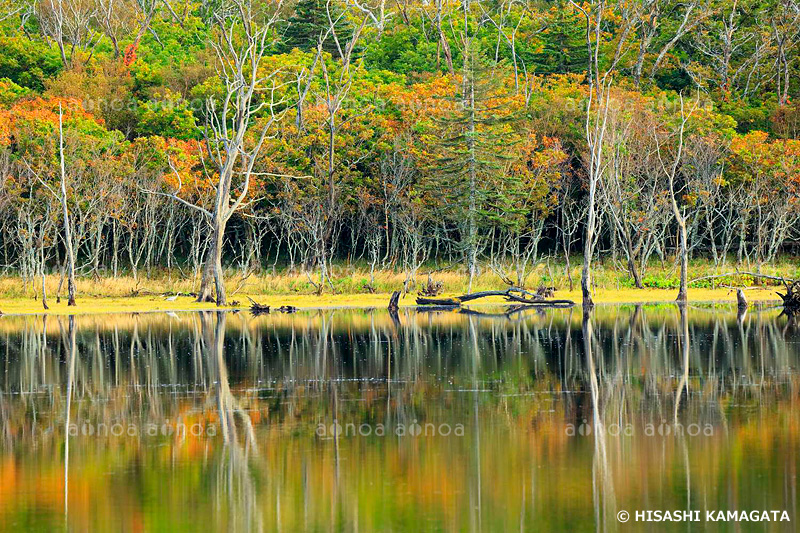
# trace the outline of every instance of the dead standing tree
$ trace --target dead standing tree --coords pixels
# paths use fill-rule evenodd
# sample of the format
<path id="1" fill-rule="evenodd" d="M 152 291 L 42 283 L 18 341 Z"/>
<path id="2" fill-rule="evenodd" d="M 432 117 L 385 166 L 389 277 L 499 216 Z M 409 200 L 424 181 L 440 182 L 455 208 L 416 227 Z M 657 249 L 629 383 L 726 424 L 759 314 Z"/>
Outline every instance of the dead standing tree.
<path id="1" fill-rule="evenodd" d="M 581 278 L 582 301 L 585 308 L 592 308 L 591 288 L 592 284 L 591 275 L 592 261 L 598 236 L 597 205 L 597 188 L 606 164 L 603 155 L 603 139 L 606 133 L 612 79 L 610 75 L 618 60 L 623 42 L 620 40 L 615 59 L 609 69 L 601 74 L 600 59 L 600 49 L 603 32 L 604 16 L 607 5 L 606 0 L 598 0 L 585 7 L 571 0 L 571 4 L 582 13 L 586 21 L 585 39 L 589 58 L 587 68 L 588 94 L 585 124 L 585 137 L 588 152 L 585 163 L 588 183 L 587 210 L 585 225 L 583 264 Z"/>
<path id="2" fill-rule="evenodd" d="M 662 149 L 664 141 L 660 139 L 658 132 L 654 131 L 657 153 L 660 166 L 667 179 L 669 198 L 675 221 L 678 227 L 679 235 L 680 286 L 678 295 L 676 299 L 679 302 L 687 302 L 688 245 L 687 228 L 687 215 L 678 204 L 678 196 L 676 192 L 676 181 L 683 158 L 684 139 L 687 123 L 699 104 L 699 98 L 695 102 L 692 108 L 686 111 L 682 94 L 680 96 L 680 121 L 674 134 L 676 138 L 676 144 L 672 162 L 665 161 Z"/>
<path id="3" fill-rule="evenodd" d="M 102 38 L 102 32 L 95 31 L 98 9 L 94 2 L 85 2 L 78 0 L 44 0 L 31 3 L 42 35 L 57 45 L 64 68 L 68 69 L 73 66 L 77 50 L 86 53 L 91 54 Z"/>
<path id="4" fill-rule="evenodd" d="M 185 200 L 178 195 L 181 185 L 180 176 L 175 167 L 171 167 L 178 180 L 178 190 L 166 195 L 202 213 L 210 228 L 209 240 L 197 302 L 213 302 L 212 281 L 216 290 L 216 302 L 219 307 L 227 304 L 222 265 L 222 251 L 225 229 L 230 218 L 236 211 L 245 207 L 257 157 L 272 125 L 280 118 L 275 112 L 283 102 L 275 100 L 278 87 L 277 71 L 263 72 L 262 61 L 269 51 L 274 37 L 273 28 L 278 19 L 281 2 L 277 3 L 272 14 L 264 14 L 252 0 L 231 0 L 220 5 L 212 16 L 215 29 L 215 40 L 210 43 L 217 56 L 218 74 L 224 86 L 222 100 L 209 99 L 207 105 L 208 119 L 204 134 L 207 151 L 216 171 L 213 205 L 208 209 Z M 256 134 L 249 148 L 247 144 L 250 131 Z M 232 197 L 236 178 L 238 194 Z"/>
<path id="5" fill-rule="evenodd" d="M 327 184 L 327 203 L 320 204 L 326 210 L 325 227 L 316 244 L 316 257 L 320 270 L 320 281 L 317 290 L 321 292 L 327 280 L 333 290 L 329 262 L 330 258 L 333 254 L 340 227 L 339 228 L 341 206 L 338 198 L 337 183 L 337 172 L 343 163 L 336 158 L 336 138 L 341 129 L 359 116 L 367 114 L 367 110 L 350 116 L 344 119 L 340 116 L 353 83 L 354 69 L 353 61 L 357 43 L 368 20 L 374 17 L 367 7 L 356 4 L 358 8 L 366 13 L 360 24 L 343 46 L 335 27 L 342 15 L 334 19 L 331 10 L 330 0 L 326 4 L 328 23 L 327 35 L 331 36 L 336 46 L 341 62 L 338 76 L 328 68 L 325 61 L 321 62 L 324 85 L 323 101 L 326 113 L 327 145 L 327 152 L 325 173 Z M 319 50 L 324 39 L 320 37 Z"/>
<path id="6" fill-rule="evenodd" d="M 58 201 L 62 210 L 63 233 L 63 239 L 66 255 L 66 262 L 65 266 L 68 286 L 68 306 L 75 306 L 76 289 L 75 244 L 73 237 L 73 225 L 70 215 L 66 165 L 65 156 L 63 118 L 63 108 L 59 102 L 58 130 L 59 190 L 52 188 L 25 160 L 26 165 L 39 181 Z"/>

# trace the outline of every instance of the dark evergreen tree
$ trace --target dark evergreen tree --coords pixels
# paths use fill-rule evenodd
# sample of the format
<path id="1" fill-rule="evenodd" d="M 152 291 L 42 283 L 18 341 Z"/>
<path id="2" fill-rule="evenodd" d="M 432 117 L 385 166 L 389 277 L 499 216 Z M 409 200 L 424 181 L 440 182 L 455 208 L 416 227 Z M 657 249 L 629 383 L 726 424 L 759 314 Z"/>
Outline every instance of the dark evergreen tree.
<path id="1" fill-rule="evenodd" d="M 486 205 L 497 181 L 504 179 L 503 164 L 508 158 L 510 123 L 515 118 L 498 107 L 492 100 L 497 97 L 500 88 L 487 60 L 480 51 L 476 42 L 465 53 L 461 91 L 456 97 L 457 103 L 455 111 L 440 121 L 450 134 L 443 137 L 440 144 L 440 157 L 437 162 L 439 177 L 434 185 L 438 194 L 446 200 L 448 210 L 459 213 L 460 241 L 470 270 L 470 290 L 475 273 L 480 245 L 478 226 L 489 221 L 490 213 Z"/>
<path id="2" fill-rule="evenodd" d="M 580 73 L 585 71 L 588 60 L 588 54 L 586 43 L 585 28 L 571 15 L 559 10 L 550 21 L 547 28 L 540 36 L 543 41 L 541 50 L 537 52 L 530 52 L 524 44 L 520 48 L 521 55 L 531 70 L 537 74 L 553 74 Z"/>
<path id="3" fill-rule="evenodd" d="M 282 51 L 287 52 L 295 48 L 305 51 L 316 49 L 318 41 L 323 38 L 323 50 L 330 53 L 334 57 L 340 57 L 340 52 L 335 40 L 338 39 L 340 45 L 343 49 L 352 37 L 354 29 L 342 7 L 334 1 L 320 0 L 298 0 L 292 15 L 287 21 L 283 31 Z M 336 37 L 329 31 L 330 21 L 334 22 Z"/>

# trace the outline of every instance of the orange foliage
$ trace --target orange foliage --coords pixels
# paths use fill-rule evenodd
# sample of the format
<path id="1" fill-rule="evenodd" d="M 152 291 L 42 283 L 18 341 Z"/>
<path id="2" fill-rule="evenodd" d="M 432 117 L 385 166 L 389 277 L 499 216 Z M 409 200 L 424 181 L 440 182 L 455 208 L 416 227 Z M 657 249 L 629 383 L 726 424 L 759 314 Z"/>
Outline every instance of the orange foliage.
<path id="1" fill-rule="evenodd" d="M 0 145 L 6 146 L 10 145 L 14 129 L 19 122 L 33 122 L 57 127 L 59 119 L 59 103 L 61 106 L 64 122 L 77 118 L 91 120 L 100 125 L 104 124 L 102 120 L 85 111 L 80 101 L 68 98 L 46 98 L 37 97 L 30 99 L 23 100 L 15 104 L 9 109 L 0 109 Z"/>

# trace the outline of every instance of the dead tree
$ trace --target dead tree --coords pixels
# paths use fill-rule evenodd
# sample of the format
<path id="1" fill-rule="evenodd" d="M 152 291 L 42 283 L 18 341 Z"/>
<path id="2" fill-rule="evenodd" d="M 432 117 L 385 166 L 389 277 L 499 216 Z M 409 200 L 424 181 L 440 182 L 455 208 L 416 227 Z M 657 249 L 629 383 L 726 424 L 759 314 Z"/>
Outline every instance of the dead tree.
<path id="1" fill-rule="evenodd" d="M 75 306 L 76 289 L 75 270 L 75 249 L 73 237 L 73 229 L 68 202 L 68 190 L 65 158 L 63 122 L 63 109 L 59 103 L 58 155 L 59 159 L 59 185 L 58 190 L 54 189 L 28 166 L 40 182 L 58 201 L 62 210 L 63 238 L 66 254 L 64 267 L 67 275 L 68 293 L 68 306 Z"/>
<path id="2" fill-rule="evenodd" d="M 401 291 L 394 291 L 391 296 L 388 306 L 389 311 L 393 311 L 396 312 L 399 308 L 399 300 L 401 295 Z"/>
<path id="3" fill-rule="evenodd" d="M 785 282 L 786 292 L 785 294 L 777 293 L 781 298 L 783 302 L 783 310 L 781 314 L 789 317 L 790 319 L 796 317 L 800 312 L 800 280 L 790 282 Z"/>
<path id="4" fill-rule="evenodd" d="M 71 226 L 67 201 L 67 195 L 66 174 L 64 152 L 63 113 L 61 105 L 59 103 L 59 152 L 60 174 L 60 194 L 59 198 L 61 205 L 63 214 L 64 234 L 64 240 L 67 257 L 68 289 L 68 306 L 75 306 L 76 289 L 75 272 L 75 258 L 73 246 Z"/>
<path id="5" fill-rule="evenodd" d="M 59 51 L 62 63 L 65 69 L 72 68 L 76 50 L 91 52 L 101 40 L 103 33 L 95 31 L 98 9 L 94 2 L 82 2 L 78 0 L 44 0 L 33 4 L 37 21 L 43 36 L 55 43 Z"/>
<path id="6" fill-rule="evenodd" d="M 482 298 L 493 296 L 503 296 L 507 301 L 534 306 L 547 307 L 570 307 L 574 306 L 574 302 L 570 300 L 547 300 L 536 294 L 517 287 L 511 287 L 505 290 L 493 290 L 476 292 L 449 298 L 434 298 L 418 297 L 415 302 L 419 305 L 448 306 L 457 307 L 466 302 Z"/>
<path id="7" fill-rule="evenodd" d="M 684 143 L 684 135 L 687 123 L 700 101 L 695 101 L 694 106 L 686 113 L 682 94 L 680 96 L 680 123 L 678 128 L 676 146 L 673 161 L 669 164 L 665 163 L 662 155 L 661 144 L 657 133 L 655 134 L 657 153 L 661 168 L 667 179 L 670 202 L 672 210 L 679 232 L 680 287 L 676 301 L 681 302 L 687 301 L 688 246 L 687 227 L 687 218 L 685 212 L 679 208 L 676 191 L 676 180 L 682 159 Z"/>
<path id="8" fill-rule="evenodd" d="M 591 277 L 592 261 L 598 236 L 597 190 L 598 184 L 607 164 L 604 158 L 603 140 L 607 129 L 607 121 L 612 81 L 611 74 L 620 60 L 627 32 L 620 38 L 613 58 L 607 69 L 601 70 L 600 51 L 603 33 L 604 18 L 607 0 L 595 0 L 585 7 L 571 0 L 571 4 L 582 13 L 586 21 L 585 37 L 588 54 L 587 77 L 589 83 L 585 125 L 585 137 L 588 151 L 585 162 L 588 182 L 587 212 L 585 225 L 583 266 L 581 277 L 582 300 L 584 307 L 592 307 L 591 289 L 592 283 Z"/>
<path id="9" fill-rule="evenodd" d="M 209 242 L 197 302 L 212 302 L 212 280 L 216 291 L 216 302 L 219 307 L 227 304 L 222 265 L 222 247 L 227 224 L 234 213 L 245 207 L 256 160 L 269 131 L 278 118 L 276 110 L 282 107 L 283 101 L 276 101 L 276 92 L 280 85 L 276 78 L 277 71 L 264 73 L 260 67 L 264 58 L 270 52 L 274 33 L 271 28 L 277 23 L 281 1 L 271 15 L 262 18 L 259 7 L 251 0 L 233 0 L 213 14 L 216 40 L 210 43 L 217 56 L 218 74 L 225 88 L 221 102 L 210 98 L 207 105 L 209 118 L 205 130 L 206 149 L 216 168 L 214 204 L 209 208 L 202 207 L 177 196 L 181 186 L 180 176 L 176 168 L 172 169 L 178 180 L 178 190 L 166 195 L 202 213 L 210 228 Z M 256 134 L 254 143 L 250 147 L 246 146 L 246 137 L 256 127 L 260 130 Z M 238 195 L 232 196 L 235 177 L 237 182 Z"/>

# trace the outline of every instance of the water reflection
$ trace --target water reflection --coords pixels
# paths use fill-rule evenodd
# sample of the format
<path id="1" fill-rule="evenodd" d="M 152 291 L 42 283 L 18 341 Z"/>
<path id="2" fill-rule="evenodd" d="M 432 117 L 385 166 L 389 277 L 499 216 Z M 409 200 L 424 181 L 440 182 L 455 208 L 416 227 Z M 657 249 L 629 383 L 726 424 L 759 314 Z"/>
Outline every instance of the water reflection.
<path id="1" fill-rule="evenodd" d="M 530 312 L 482 309 L 478 313 L 353 311 L 334 310 L 256 317 L 221 312 L 68 317 L 4 317 L 0 322 L 0 430 L 0 523 L 11 527 L 28 527 L 268 530 L 285 529 L 615 530 L 620 509 L 784 509 L 797 517 L 798 413 L 800 345 L 777 310 L 755 308 L 745 315 L 727 307 L 622 306 L 597 308 L 589 315 L 573 309 Z"/>

